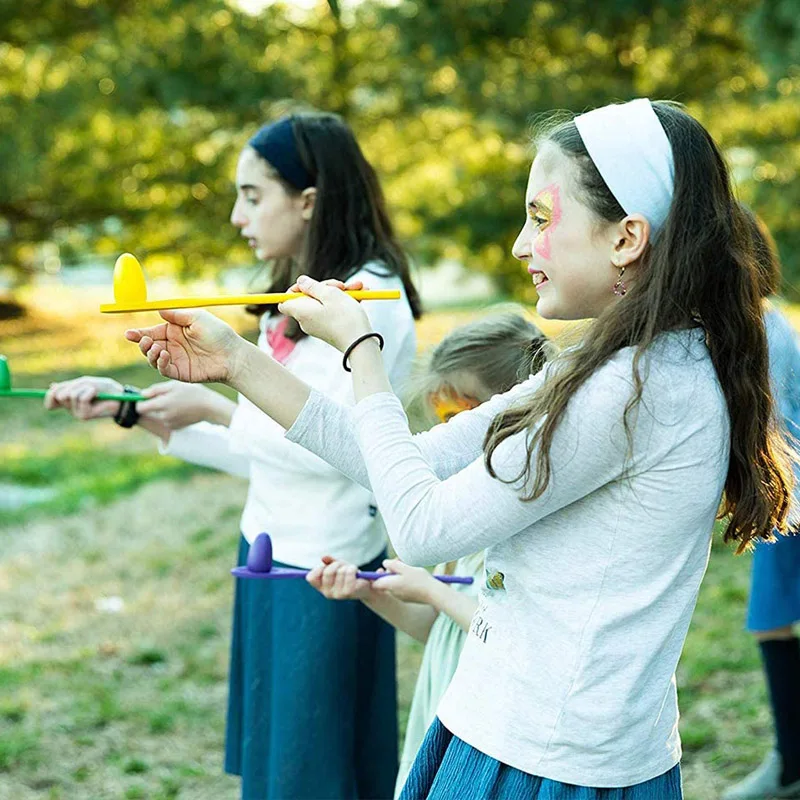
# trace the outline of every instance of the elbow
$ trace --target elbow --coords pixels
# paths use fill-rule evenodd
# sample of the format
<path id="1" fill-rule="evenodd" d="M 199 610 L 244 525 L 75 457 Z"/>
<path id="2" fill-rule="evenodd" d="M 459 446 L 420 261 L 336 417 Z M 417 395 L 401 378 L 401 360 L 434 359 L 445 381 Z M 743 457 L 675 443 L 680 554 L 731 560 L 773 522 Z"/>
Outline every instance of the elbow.
<path id="1" fill-rule="evenodd" d="M 412 509 L 392 509 L 383 515 L 391 543 L 399 558 L 411 567 L 429 567 L 442 561 L 441 551 L 446 550 L 447 537 L 445 531 L 444 521 L 436 514 L 431 512 L 431 504 L 418 504 Z"/>
<path id="2" fill-rule="evenodd" d="M 425 546 L 423 542 L 415 541 L 409 537 L 401 535 L 397 536 L 390 535 L 390 540 L 398 558 L 409 566 L 418 567 L 428 567 L 437 562 L 431 553 L 429 548 Z"/>

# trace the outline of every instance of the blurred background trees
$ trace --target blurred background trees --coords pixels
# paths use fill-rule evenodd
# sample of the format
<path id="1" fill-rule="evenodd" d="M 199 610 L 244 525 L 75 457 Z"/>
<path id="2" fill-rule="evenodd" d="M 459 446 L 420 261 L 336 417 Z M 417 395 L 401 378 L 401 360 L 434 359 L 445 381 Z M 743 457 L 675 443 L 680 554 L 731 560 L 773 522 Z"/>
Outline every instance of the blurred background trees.
<path id="1" fill-rule="evenodd" d="M 764 217 L 778 240 L 785 266 L 787 295 L 800 300 L 800 28 L 795 0 L 392 0 L 331 0 L 308 5 L 215 0 L 0 0 L 0 266 L 18 282 L 97 258 L 111 262 L 121 250 L 134 250 L 154 273 L 196 274 L 253 260 L 227 221 L 233 197 L 233 173 L 237 151 L 278 102 L 293 101 L 339 112 L 351 122 L 383 179 L 400 233 L 421 266 L 447 257 L 492 275 L 500 291 L 523 297 L 530 287 L 508 252 L 522 218 L 531 122 L 552 109 L 580 110 L 641 95 L 684 101 L 726 148 L 742 197 Z"/>

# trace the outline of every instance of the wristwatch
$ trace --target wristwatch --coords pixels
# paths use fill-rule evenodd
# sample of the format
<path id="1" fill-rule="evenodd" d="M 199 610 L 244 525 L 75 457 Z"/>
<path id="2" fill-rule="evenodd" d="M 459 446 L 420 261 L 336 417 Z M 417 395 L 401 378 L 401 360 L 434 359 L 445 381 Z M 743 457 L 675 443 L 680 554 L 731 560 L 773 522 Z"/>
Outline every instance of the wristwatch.
<path id="1" fill-rule="evenodd" d="M 132 428 L 137 422 L 140 416 L 136 408 L 136 402 L 133 400 L 120 401 L 120 406 L 114 417 L 114 421 L 120 426 L 124 428 Z M 138 395 L 141 391 L 137 388 L 126 384 L 123 388 L 123 394 Z"/>

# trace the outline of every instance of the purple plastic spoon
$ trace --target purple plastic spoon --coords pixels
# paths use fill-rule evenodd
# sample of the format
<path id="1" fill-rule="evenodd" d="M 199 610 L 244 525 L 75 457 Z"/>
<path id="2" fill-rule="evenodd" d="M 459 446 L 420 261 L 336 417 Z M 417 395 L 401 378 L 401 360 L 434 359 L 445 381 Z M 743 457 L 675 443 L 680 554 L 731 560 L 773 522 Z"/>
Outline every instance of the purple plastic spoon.
<path id="1" fill-rule="evenodd" d="M 271 539 L 267 533 L 259 533 L 249 550 L 246 566 L 233 568 L 230 573 L 238 578 L 257 579 L 297 579 L 304 578 L 311 570 L 305 569 L 288 568 L 273 566 L 272 549 Z M 432 576 L 443 583 L 472 584 L 474 578 L 467 576 L 437 575 Z M 358 571 L 357 577 L 368 580 L 376 580 L 393 574 L 389 572 L 366 572 Z"/>

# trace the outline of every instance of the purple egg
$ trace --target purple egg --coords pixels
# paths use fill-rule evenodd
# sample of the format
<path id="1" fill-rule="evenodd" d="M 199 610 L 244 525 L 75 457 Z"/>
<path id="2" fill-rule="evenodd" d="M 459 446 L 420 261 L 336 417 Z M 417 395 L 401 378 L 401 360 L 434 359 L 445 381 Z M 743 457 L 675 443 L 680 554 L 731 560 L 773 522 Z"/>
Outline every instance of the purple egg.
<path id="1" fill-rule="evenodd" d="M 272 568 L 272 549 L 271 540 L 268 534 L 264 533 L 259 533 L 250 548 L 247 559 L 247 568 L 253 572 L 264 573 L 270 572 Z"/>

